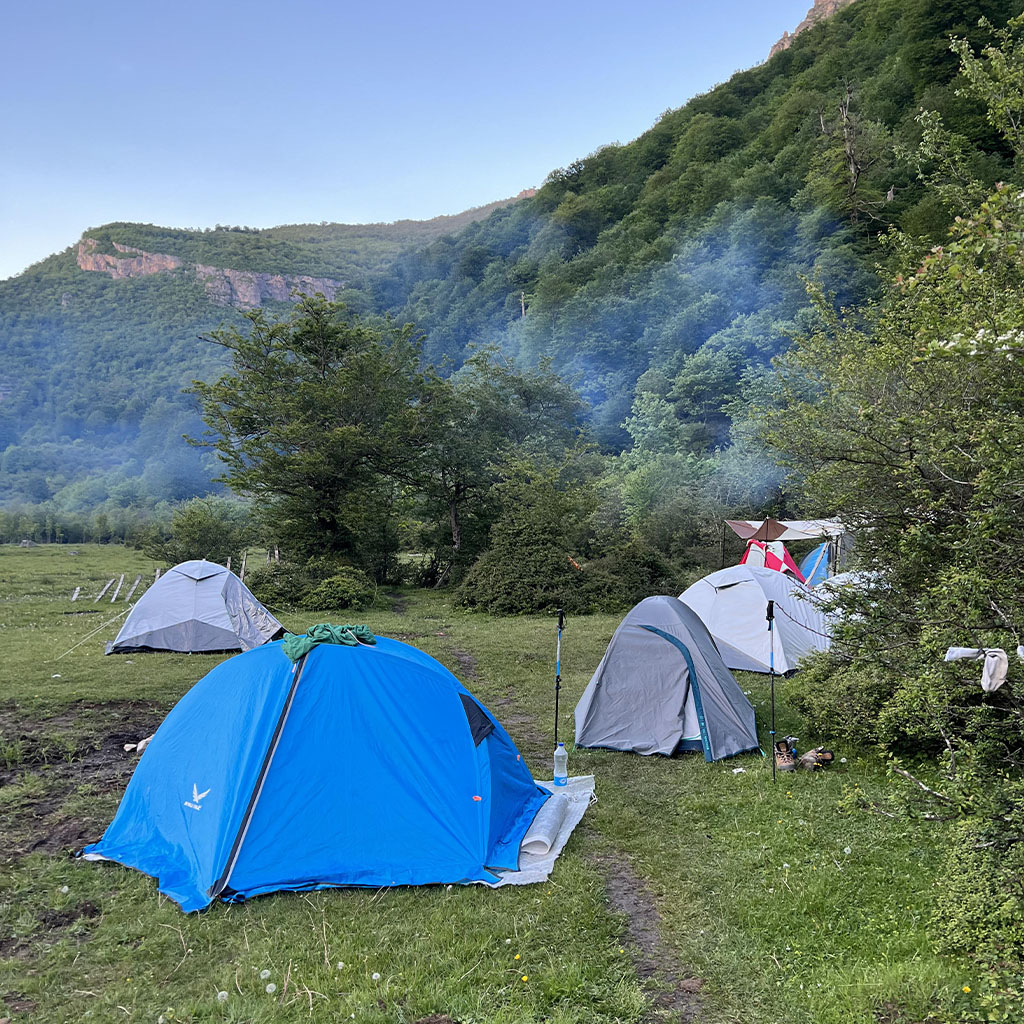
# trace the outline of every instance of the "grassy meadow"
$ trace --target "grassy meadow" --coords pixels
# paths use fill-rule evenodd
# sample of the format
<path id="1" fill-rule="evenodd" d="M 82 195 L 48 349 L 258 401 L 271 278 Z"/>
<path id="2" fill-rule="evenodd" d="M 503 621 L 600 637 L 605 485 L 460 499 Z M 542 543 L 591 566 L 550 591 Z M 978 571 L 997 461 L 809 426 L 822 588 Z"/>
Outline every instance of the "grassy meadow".
<path id="1" fill-rule="evenodd" d="M 75 862 L 67 853 L 101 835 L 137 760 L 121 747 L 146 735 L 220 656 L 153 654 L 103 657 L 103 644 L 115 635 L 125 603 L 92 599 L 112 574 L 152 581 L 155 562 L 122 547 L 0 547 L 0 838 L 0 1021 L 354 1021 L 407 1024 L 422 1020 L 471 1024 L 696 1021 L 706 1024 L 849 1024 L 959 1019 L 969 1008 L 971 977 L 930 951 L 927 932 L 939 864 L 936 826 L 848 811 L 858 793 L 881 799 L 888 787 L 883 765 L 869 752 L 845 749 L 833 738 L 806 735 L 786 703 L 800 676 L 779 683 L 779 733 L 796 732 L 804 748 L 831 739 L 838 763 L 828 772 L 783 774 L 773 787 L 769 761 L 753 754 L 710 766 L 694 754 L 671 759 L 572 750 L 570 773 L 596 775 L 598 797 L 562 855 L 549 884 L 498 890 L 461 886 L 276 894 L 187 916 L 157 893 L 154 881 L 117 865 Z M 550 777 L 555 630 L 553 617 L 495 618 L 458 609 L 446 596 L 403 589 L 388 612 L 316 614 L 274 609 L 289 628 L 299 632 L 316 621 L 365 621 L 377 632 L 415 644 L 447 664 L 501 719 L 538 777 Z M 620 617 L 596 615 L 568 620 L 563 642 L 562 736 L 572 739 L 572 712 Z M 767 745 L 767 678 L 740 677 L 757 706 L 762 738 Z"/>

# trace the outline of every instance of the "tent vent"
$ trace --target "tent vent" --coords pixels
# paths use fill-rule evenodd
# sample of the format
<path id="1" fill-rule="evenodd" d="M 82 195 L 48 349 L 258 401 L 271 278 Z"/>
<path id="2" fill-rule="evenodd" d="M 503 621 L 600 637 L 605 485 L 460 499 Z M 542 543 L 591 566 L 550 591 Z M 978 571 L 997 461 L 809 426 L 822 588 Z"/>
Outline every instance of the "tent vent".
<path id="1" fill-rule="evenodd" d="M 477 747 L 494 730 L 494 724 L 480 706 L 467 693 L 461 693 L 460 697 L 471 731 L 474 743 Z"/>

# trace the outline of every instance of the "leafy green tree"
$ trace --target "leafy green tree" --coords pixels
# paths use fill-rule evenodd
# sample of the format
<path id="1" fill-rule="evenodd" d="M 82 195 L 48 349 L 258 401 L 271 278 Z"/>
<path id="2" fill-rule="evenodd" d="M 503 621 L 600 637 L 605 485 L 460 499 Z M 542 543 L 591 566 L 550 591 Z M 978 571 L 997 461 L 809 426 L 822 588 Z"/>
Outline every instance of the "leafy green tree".
<path id="1" fill-rule="evenodd" d="M 1024 274 L 1019 252 L 1024 230 L 1024 196 L 1019 185 L 1001 185 L 968 215 L 957 217 L 945 244 L 928 248 L 905 236 L 891 238 L 895 262 L 902 264 L 877 305 L 839 316 L 819 294 L 820 325 L 798 343 L 780 366 L 776 407 L 763 410 L 762 434 L 798 476 L 808 503 L 838 515 L 856 529 L 859 562 L 876 573 L 873 585 L 836 598 L 845 614 L 830 655 L 808 674 L 800 692 L 818 725 L 885 742 L 893 755 L 934 757 L 937 780 L 918 784 L 916 812 L 940 820 L 963 819 L 953 834 L 940 931 L 951 950 L 970 953 L 1019 978 L 1024 955 L 1020 869 L 1024 859 L 1024 711 L 1019 664 L 1011 656 L 1008 683 L 992 694 L 982 692 L 975 667 L 943 664 L 947 646 L 1015 649 L 1024 637 L 1024 553 L 1019 538 L 1024 502 Z M 981 61 L 965 43 L 956 44 L 968 79 L 1015 150 L 1024 142 L 1015 125 L 1024 68 L 1024 17 L 1014 20 Z M 913 779 L 897 760 L 894 770 Z"/>
<path id="2" fill-rule="evenodd" d="M 143 550 L 151 557 L 162 560 L 171 565 L 193 559 L 205 559 L 224 564 L 228 558 L 234 558 L 237 565 L 243 549 L 253 540 L 253 528 L 247 508 L 238 502 L 216 497 L 195 498 L 175 510 L 165 535 L 157 529 L 153 531 L 143 544 Z"/>
<path id="3" fill-rule="evenodd" d="M 499 614 L 518 614 L 551 610 L 561 607 L 574 612 L 590 611 L 595 601 L 587 588 L 588 579 L 578 559 L 585 541 L 588 515 L 593 502 L 592 473 L 582 472 L 588 460 L 573 452 L 559 462 L 522 460 L 511 462 L 503 468 L 501 482 L 494 487 L 501 510 L 491 531 L 491 547 L 476 561 L 458 590 L 463 603 Z"/>
<path id="4" fill-rule="evenodd" d="M 549 362 L 528 370 L 520 370 L 513 361 L 493 347 L 473 352 L 462 368 L 448 379 L 435 378 L 431 385 L 429 414 L 431 440 L 426 451 L 421 489 L 427 517 L 434 523 L 436 582 L 446 581 L 454 568 L 457 578 L 483 547 L 500 502 L 492 489 L 499 479 L 503 465 L 513 459 L 534 458 L 557 459 L 581 437 L 583 404 L 575 390 L 551 370 Z"/>
<path id="5" fill-rule="evenodd" d="M 221 479 L 239 493 L 251 496 L 272 534 L 297 557 L 304 558 L 321 551 L 344 554 L 386 576 L 397 543 L 393 523 L 397 517 L 396 486 L 418 481 L 423 457 L 431 441 L 428 377 L 419 367 L 419 345 L 412 326 L 364 322 L 341 306 L 317 296 L 302 298 L 287 317 L 276 320 L 260 309 L 247 314 L 249 329 L 222 328 L 208 337 L 228 352 L 232 370 L 212 383 L 197 381 L 193 385 L 209 430 L 201 443 L 213 448 L 226 469 Z"/>

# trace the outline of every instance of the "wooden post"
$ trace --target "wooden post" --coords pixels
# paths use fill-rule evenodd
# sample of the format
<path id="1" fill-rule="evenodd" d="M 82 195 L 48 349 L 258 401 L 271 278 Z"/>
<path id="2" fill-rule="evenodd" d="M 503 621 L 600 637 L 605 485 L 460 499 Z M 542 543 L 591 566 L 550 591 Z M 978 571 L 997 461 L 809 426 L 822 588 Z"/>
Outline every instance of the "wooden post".
<path id="1" fill-rule="evenodd" d="M 161 569 L 157 568 L 155 572 L 154 579 L 154 583 L 155 583 L 159 580 L 161 573 Z"/>
<path id="2" fill-rule="evenodd" d="M 81 591 L 81 586 L 76 586 L 72 595 L 71 600 L 73 602 L 77 600 Z"/>
<path id="3" fill-rule="evenodd" d="M 136 578 L 130 589 L 126 595 L 125 600 L 126 603 L 130 601 L 135 591 L 138 587 L 143 576 L 140 573 Z"/>
<path id="4" fill-rule="evenodd" d="M 277 545 L 275 543 L 274 552 L 274 558 L 275 562 L 280 562 L 279 550 Z"/>
<path id="5" fill-rule="evenodd" d="M 525 318 L 526 311 L 525 296 L 525 291 L 521 291 L 521 314 L 522 318 Z"/>
<path id="6" fill-rule="evenodd" d="M 97 603 L 105 594 L 114 583 L 114 579 L 112 577 L 104 586 L 100 592 L 99 592 L 94 600 L 94 603 Z"/>
<path id="7" fill-rule="evenodd" d="M 231 557 L 230 554 L 227 558 L 226 565 L 227 570 L 230 571 L 231 569 Z"/>
<path id="8" fill-rule="evenodd" d="M 247 553 L 247 549 L 243 550 L 241 569 L 240 567 L 240 580 L 244 583 L 246 563 Z"/>
<path id="9" fill-rule="evenodd" d="M 118 582 L 111 599 L 111 603 L 115 602 L 122 586 L 125 578 L 125 574 L 121 574 Z"/>

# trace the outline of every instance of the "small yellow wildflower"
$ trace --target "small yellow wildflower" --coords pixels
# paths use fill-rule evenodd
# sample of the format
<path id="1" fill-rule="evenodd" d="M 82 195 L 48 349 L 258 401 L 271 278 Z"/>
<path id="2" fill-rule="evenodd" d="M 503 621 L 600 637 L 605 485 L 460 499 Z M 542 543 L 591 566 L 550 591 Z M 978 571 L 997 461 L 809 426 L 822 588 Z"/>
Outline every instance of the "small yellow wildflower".
<path id="1" fill-rule="evenodd" d="M 970 993 L 971 989 L 969 985 L 964 985 L 962 989 L 963 993 Z"/>
<path id="2" fill-rule="evenodd" d="M 517 953 L 514 958 L 517 961 L 521 959 L 521 955 Z"/>
<path id="3" fill-rule="evenodd" d="M 528 980 L 528 975 L 523 975 L 521 979 L 523 982 L 527 982 L 529 979 Z"/>

